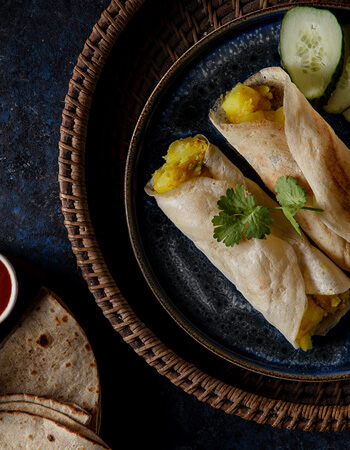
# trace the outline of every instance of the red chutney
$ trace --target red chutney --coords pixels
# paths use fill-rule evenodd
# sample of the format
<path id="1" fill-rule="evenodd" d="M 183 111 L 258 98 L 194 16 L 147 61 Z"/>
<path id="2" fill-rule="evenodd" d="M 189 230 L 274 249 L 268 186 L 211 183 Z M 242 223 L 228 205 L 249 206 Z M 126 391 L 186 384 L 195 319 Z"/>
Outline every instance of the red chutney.
<path id="1" fill-rule="evenodd" d="M 2 314 L 9 302 L 11 295 L 12 285 L 10 275 L 7 268 L 6 267 L 3 263 L 4 262 L 0 261 L 0 314 Z"/>

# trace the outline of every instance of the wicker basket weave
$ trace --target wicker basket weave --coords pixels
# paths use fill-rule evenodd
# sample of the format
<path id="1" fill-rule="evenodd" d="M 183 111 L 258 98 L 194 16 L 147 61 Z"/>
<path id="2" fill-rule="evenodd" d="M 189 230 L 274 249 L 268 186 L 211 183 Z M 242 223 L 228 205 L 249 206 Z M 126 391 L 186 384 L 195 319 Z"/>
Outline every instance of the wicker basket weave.
<path id="1" fill-rule="evenodd" d="M 204 354 L 207 367 L 215 363 L 215 371 L 204 371 L 173 350 L 171 346 L 167 345 L 140 319 L 122 293 L 110 271 L 96 234 L 96 225 L 90 218 L 94 207 L 88 201 L 86 173 L 86 150 L 88 133 L 91 127 L 91 113 L 98 84 L 107 64 L 114 65 L 115 87 L 112 98 L 116 103 L 110 107 L 113 120 L 112 144 L 108 148 L 100 147 L 103 158 L 114 160 L 116 214 L 122 214 L 122 185 L 126 155 L 133 130 L 139 115 L 153 89 L 164 74 L 181 55 L 209 32 L 234 19 L 252 12 L 283 4 L 288 5 L 300 2 L 271 0 L 176 0 L 113 0 L 96 24 L 79 57 L 71 78 L 63 112 L 59 148 L 59 178 L 62 207 L 69 238 L 79 266 L 97 303 L 114 328 L 133 349 L 161 374 L 188 393 L 228 413 L 259 422 L 290 429 L 339 431 L 350 428 L 350 381 L 305 383 L 271 378 L 244 370 Z M 328 5 L 348 5 L 347 0 L 326 3 Z M 139 75 L 130 77 L 131 72 Z M 323 3 L 315 1 L 315 5 Z"/>

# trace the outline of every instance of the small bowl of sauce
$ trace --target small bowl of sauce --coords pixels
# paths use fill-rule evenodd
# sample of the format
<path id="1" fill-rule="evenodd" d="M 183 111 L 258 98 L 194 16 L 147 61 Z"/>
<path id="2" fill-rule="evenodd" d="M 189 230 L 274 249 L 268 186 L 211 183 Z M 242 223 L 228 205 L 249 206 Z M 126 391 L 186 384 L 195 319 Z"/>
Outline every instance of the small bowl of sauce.
<path id="1" fill-rule="evenodd" d="M 17 299 L 18 291 L 18 283 L 15 271 L 13 267 L 7 258 L 0 253 L 0 323 L 4 321 L 9 315 L 13 309 Z"/>

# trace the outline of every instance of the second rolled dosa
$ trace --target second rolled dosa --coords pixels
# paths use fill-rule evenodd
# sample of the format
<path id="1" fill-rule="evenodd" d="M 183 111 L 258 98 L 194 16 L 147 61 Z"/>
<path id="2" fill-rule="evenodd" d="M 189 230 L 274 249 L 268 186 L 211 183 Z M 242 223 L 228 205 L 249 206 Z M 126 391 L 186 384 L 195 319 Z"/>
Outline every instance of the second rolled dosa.
<path id="1" fill-rule="evenodd" d="M 266 186 L 273 192 L 276 181 L 280 176 L 293 176 L 304 189 L 307 195 L 307 206 L 322 208 L 324 213 L 300 210 L 295 217 L 306 234 L 337 264 L 345 270 L 350 271 L 350 223 L 349 217 L 350 175 L 350 152 L 346 147 L 335 135 L 332 129 L 314 109 L 291 81 L 288 75 L 280 67 L 270 67 L 262 70 L 246 80 L 243 84 L 249 86 L 269 86 L 273 95 L 272 103 L 275 109 L 283 105 L 285 124 L 275 123 L 269 120 L 238 123 L 230 123 L 222 107 L 224 96 L 219 97 L 209 115 L 213 124 L 234 148 L 248 161 L 257 172 Z"/>

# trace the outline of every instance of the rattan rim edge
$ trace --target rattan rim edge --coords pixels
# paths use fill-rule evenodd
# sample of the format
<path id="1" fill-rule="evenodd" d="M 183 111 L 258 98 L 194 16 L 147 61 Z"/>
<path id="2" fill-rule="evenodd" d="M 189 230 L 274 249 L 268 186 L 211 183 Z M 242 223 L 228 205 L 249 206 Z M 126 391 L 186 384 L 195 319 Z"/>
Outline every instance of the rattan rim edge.
<path id="1" fill-rule="evenodd" d="M 289 429 L 317 430 L 324 431 L 329 430 L 338 431 L 349 428 L 349 407 L 306 405 L 278 400 L 272 400 L 259 395 L 249 393 L 213 378 L 181 358 L 163 344 L 140 320 L 134 313 L 111 276 L 97 242 L 87 206 L 87 196 L 85 186 L 85 146 L 87 125 L 93 94 L 105 61 L 118 37 L 145 0 L 113 0 L 102 15 L 85 44 L 71 77 L 62 115 L 61 133 L 59 145 L 59 173 L 58 177 L 64 220 L 77 262 L 95 300 L 113 327 L 131 347 L 162 375 L 168 378 L 171 382 L 196 398 L 228 413 L 237 415 L 245 419 Z M 240 3 L 235 1 L 236 18 L 241 15 Z M 259 9 L 267 8 L 267 1 L 260 1 Z"/>

